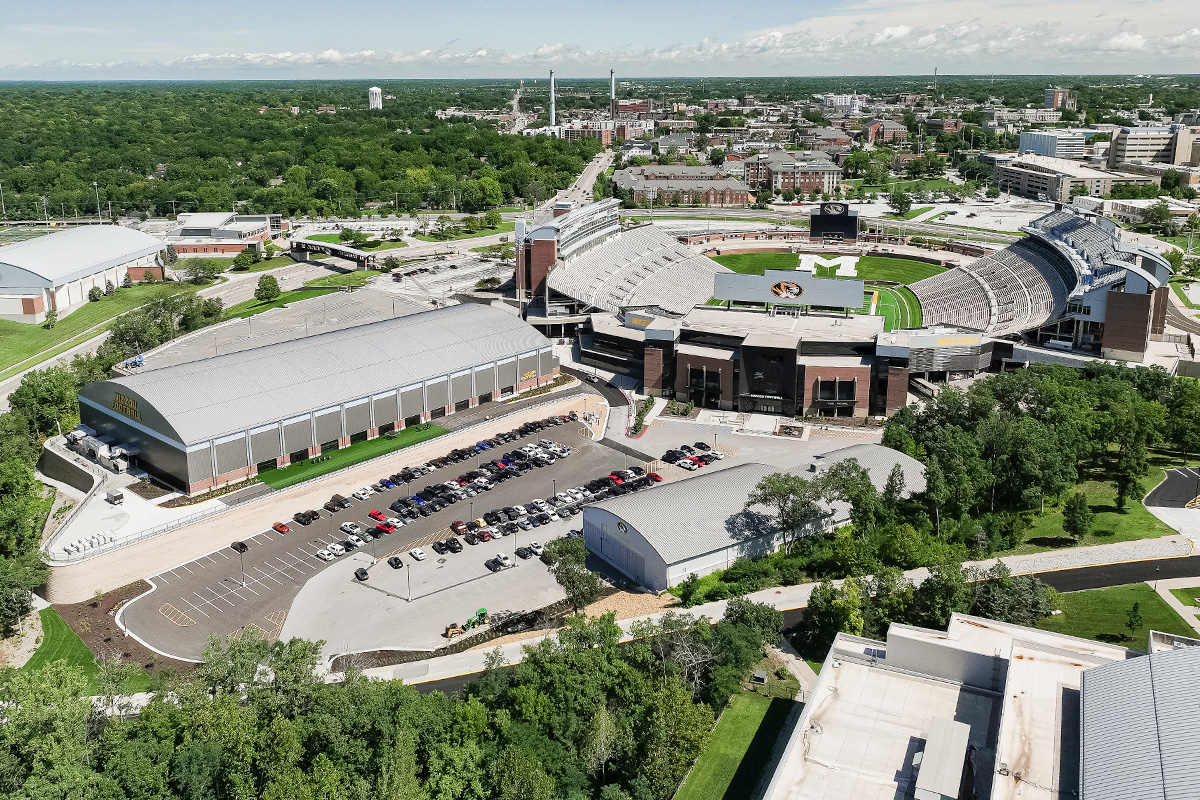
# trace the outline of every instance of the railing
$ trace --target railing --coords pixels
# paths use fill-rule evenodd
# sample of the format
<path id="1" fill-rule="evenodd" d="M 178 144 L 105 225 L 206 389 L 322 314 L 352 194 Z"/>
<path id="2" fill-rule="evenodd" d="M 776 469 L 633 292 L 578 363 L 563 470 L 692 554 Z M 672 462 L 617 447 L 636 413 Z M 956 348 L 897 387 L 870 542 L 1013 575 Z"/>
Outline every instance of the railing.
<path id="1" fill-rule="evenodd" d="M 145 541 L 171 531 L 215 517 L 251 503 L 255 503 L 297 487 L 293 486 L 270 491 L 237 506 L 228 506 L 194 514 L 119 539 L 78 554 L 58 554 L 51 552 L 50 545 L 58 535 L 43 547 L 44 558 L 50 565 L 63 565 L 76 563 L 121 549 L 127 546 Z M 340 475 L 368 464 L 396 455 L 401 450 L 391 452 L 321 475 L 322 479 Z M 460 433 L 498 423 L 502 417 L 482 420 L 450 433 Z M 522 412 L 540 408 L 561 402 L 561 396 L 519 409 Z M 68 517 L 68 521 L 85 504 L 81 502 Z M 59 529 L 59 534 L 67 528 L 65 520 Z M 437 442 L 436 438 L 428 442 Z M 306 482 L 296 486 L 304 486 Z"/>

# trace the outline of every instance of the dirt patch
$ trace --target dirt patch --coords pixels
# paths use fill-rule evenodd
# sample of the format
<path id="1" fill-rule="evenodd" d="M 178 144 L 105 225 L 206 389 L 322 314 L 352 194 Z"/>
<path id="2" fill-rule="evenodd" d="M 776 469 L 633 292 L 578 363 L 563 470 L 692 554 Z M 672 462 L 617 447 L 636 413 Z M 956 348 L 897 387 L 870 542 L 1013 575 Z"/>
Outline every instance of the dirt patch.
<path id="1" fill-rule="evenodd" d="M 195 505 L 219 497 L 242 490 L 260 483 L 259 478 L 255 477 L 232 484 L 227 484 L 199 495 L 189 496 L 183 495 L 159 504 L 163 508 L 175 508 Z"/>
<path id="2" fill-rule="evenodd" d="M 118 659 L 138 665 L 148 676 L 167 666 L 177 672 L 190 672 L 195 666 L 189 662 L 180 661 L 162 656 L 154 652 L 120 629 L 115 619 L 116 612 L 122 605 L 152 588 L 146 581 L 139 580 L 88 601 L 67 605 L 52 605 L 70 628 L 77 633 L 97 660 Z"/>
<path id="3" fill-rule="evenodd" d="M 55 494 L 50 511 L 43 526 L 42 535 L 42 542 L 49 541 L 77 504 L 76 499 L 66 494 L 62 490 L 55 489 Z"/>
<path id="4" fill-rule="evenodd" d="M 136 482 L 129 484 L 126 488 L 135 494 L 147 500 L 154 500 L 172 493 L 173 491 L 154 482 L 147 476 Z"/>
<path id="5" fill-rule="evenodd" d="M 25 665 L 33 655 L 42 640 L 42 625 L 39 613 L 34 609 L 22 622 L 20 630 L 12 636 L 6 639 L 0 640 L 0 666 L 19 668 Z"/>

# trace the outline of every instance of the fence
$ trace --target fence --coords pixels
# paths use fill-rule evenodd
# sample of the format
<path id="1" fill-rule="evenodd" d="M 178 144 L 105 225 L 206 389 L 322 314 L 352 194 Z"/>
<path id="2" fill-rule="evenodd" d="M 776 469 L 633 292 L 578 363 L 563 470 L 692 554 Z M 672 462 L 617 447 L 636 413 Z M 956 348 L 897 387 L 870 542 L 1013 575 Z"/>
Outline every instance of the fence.
<path id="1" fill-rule="evenodd" d="M 78 554 L 55 553 L 50 550 L 50 545 L 67 529 L 67 524 L 91 497 L 90 493 L 86 499 L 76 506 L 60 527 L 57 535 L 43 547 L 44 559 L 51 565 L 64 565 L 77 563 L 98 556 L 119 550 L 127 546 L 139 543 L 171 531 L 209 519 L 231 511 L 236 506 L 227 506 L 195 514 L 145 530 Z M 398 450 L 383 454 L 375 458 L 360 462 L 320 476 L 323 479 L 337 476 L 371 463 L 394 456 L 404 450 Z M 502 418 L 481 420 L 452 433 L 461 433 L 482 427 L 496 425 Z M 247 503 L 255 503 L 297 487 L 293 486 L 283 489 L 270 491 L 252 499 Z M 561 396 L 518 410 L 522 412 L 560 403 Z"/>

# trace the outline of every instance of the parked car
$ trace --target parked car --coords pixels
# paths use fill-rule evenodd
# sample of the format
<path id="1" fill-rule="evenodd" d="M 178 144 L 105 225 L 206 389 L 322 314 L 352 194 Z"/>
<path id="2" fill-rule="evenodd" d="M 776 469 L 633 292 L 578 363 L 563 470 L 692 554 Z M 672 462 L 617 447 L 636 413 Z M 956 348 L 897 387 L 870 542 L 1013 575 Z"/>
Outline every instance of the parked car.
<path id="1" fill-rule="evenodd" d="M 652 472 L 647 474 L 647 476 L 651 481 L 656 483 L 662 481 L 662 477 L 656 473 Z"/>
<path id="2" fill-rule="evenodd" d="M 532 557 L 533 555 L 532 551 L 526 547 L 520 547 L 515 550 L 515 555 L 523 560 L 526 560 Z"/>
<path id="3" fill-rule="evenodd" d="M 513 565 L 511 558 L 505 553 L 496 553 L 495 560 L 505 567 L 509 567 Z"/>
<path id="4" fill-rule="evenodd" d="M 331 552 L 336 556 L 340 556 L 345 554 L 346 548 L 340 543 L 333 543 L 328 545 L 327 544 L 327 549 Z"/>
<path id="5" fill-rule="evenodd" d="M 367 581 L 369 577 L 368 571 L 364 568 L 360 568 L 356 569 L 354 574 L 355 578 L 361 582 Z"/>
<path id="6" fill-rule="evenodd" d="M 382 534 L 392 534 L 396 529 L 394 525 L 385 521 L 379 523 L 375 526 L 375 530 Z"/>
<path id="7" fill-rule="evenodd" d="M 675 465 L 689 471 L 694 471 L 698 469 L 698 465 L 689 459 L 680 459 Z"/>
<path id="8" fill-rule="evenodd" d="M 350 508 L 352 504 L 350 500 L 339 494 L 332 495 L 331 502 L 335 504 L 342 509 Z"/>
<path id="9" fill-rule="evenodd" d="M 469 545 L 473 546 L 478 544 L 479 540 L 474 532 L 468 532 L 463 535 L 463 540 Z"/>
<path id="10" fill-rule="evenodd" d="M 449 528 L 456 534 L 461 535 L 467 533 L 467 525 L 462 521 L 455 521 L 450 524 Z"/>
<path id="11" fill-rule="evenodd" d="M 425 552 L 421 548 L 417 547 L 419 548 L 414 548 L 409 551 L 409 555 L 416 561 L 422 561 L 426 560 L 427 556 Z"/>
<path id="12" fill-rule="evenodd" d="M 335 555 L 328 549 L 322 548 L 317 551 L 316 554 L 317 557 L 324 561 L 331 561 L 335 559 Z"/>
<path id="13" fill-rule="evenodd" d="M 378 509 L 373 509 L 368 512 L 368 516 L 372 519 L 378 521 L 382 521 L 386 519 L 386 515 Z"/>
<path id="14" fill-rule="evenodd" d="M 363 487 L 354 492 L 352 496 L 361 501 L 365 501 L 375 493 L 368 487 Z"/>
<path id="15" fill-rule="evenodd" d="M 447 549 L 444 544 L 440 541 L 434 541 L 430 546 L 433 551 L 438 555 L 442 555 L 446 553 Z"/>
<path id="16" fill-rule="evenodd" d="M 358 523 L 352 521 L 348 521 L 341 524 L 338 528 L 343 532 L 351 535 L 355 535 L 361 532 L 362 528 Z"/>
<path id="17" fill-rule="evenodd" d="M 277 522 L 272 525 L 273 530 L 282 534 L 286 534 L 291 530 L 285 523 L 281 522 Z"/>
<path id="18" fill-rule="evenodd" d="M 443 541 L 443 543 L 449 552 L 454 553 L 461 553 L 464 548 L 461 542 L 456 537 L 451 537 Z"/>
<path id="19" fill-rule="evenodd" d="M 696 450 L 690 446 L 685 444 L 686 445 L 681 445 L 678 449 L 687 455 L 691 456 L 696 454 Z"/>
<path id="20" fill-rule="evenodd" d="M 521 530 L 526 531 L 530 530 L 534 527 L 532 523 L 526 518 L 522 518 L 515 521 L 515 523 Z"/>
<path id="21" fill-rule="evenodd" d="M 240 541 L 236 541 L 231 544 L 232 549 L 240 554 L 246 552 L 249 548 L 244 542 Z"/>
<path id="22" fill-rule="evenodd" d="M 700 441 L 696 441 L 693 446 L 696 450 L 703 451 L 708 451 L 712 449 L 707 443 Z"/>
<path id="23" fill-rule="evenodd" d="M 347 538 L 351 543 L 358 547 L 363 547 L 367 544 L 367 540 L 355 534 L 350 534 Z"/>
<path id="24" fill-rule="evenodd" d="M 476 532 L 476 537 L 478 542 L 483 543 L 491 541 L 493 537 L 491 533 L 488 529 L 484 528 Z"/>
<path id="25" fill-rule="evenodd" d="M 392 556 L 387 559 L 387 564 L 394 569 L 398 569 L 402 568 L 403 564 L 402 559 L 398 556 Z"/>
<path id="26" fill-rule="evenodd" d="M 544 551 L 544 547 L 539 543 L 535 541 L 531 541 L 528 546 L 531 551 L 536 555 L 540 556 Z"/>

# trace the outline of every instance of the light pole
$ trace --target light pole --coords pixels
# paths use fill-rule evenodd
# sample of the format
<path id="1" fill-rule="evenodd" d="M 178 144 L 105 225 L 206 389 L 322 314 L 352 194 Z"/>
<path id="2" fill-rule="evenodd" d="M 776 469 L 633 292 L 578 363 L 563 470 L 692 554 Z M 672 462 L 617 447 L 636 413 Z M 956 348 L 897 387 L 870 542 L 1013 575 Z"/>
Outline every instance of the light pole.
<path id="1" fill-rule="evenodd" d="M 408 602 L 412 601 L 411 574 L 411 565 L 406 570 L 406 574 L 408 590 Z"/>
<path id="2" fill-rule="evenodd" d="M 3 187 L 3 183 L 0 179 L 0 215 L 2 215 L 3 219 L 7 220 L 6 208 L 4 204 Z"/>
<path id="3" fill-rule="evenodd" d="M 95 194 L 97 211 L 97 216 L 98 222 L 102 221 L 102 215 L 100 201 L 98 193 L 98 182 L 93 180 L 93 186 Z"/>
<path id="4" fill-rule="evenodd" d="M 242 575 L 242 587 L 245 588 L 246 586 L 246 577 L 244 567 L 244 556 L 243 552 L 239 550 L 239 561 L 241 569 Z"/>

